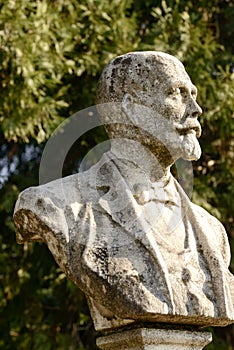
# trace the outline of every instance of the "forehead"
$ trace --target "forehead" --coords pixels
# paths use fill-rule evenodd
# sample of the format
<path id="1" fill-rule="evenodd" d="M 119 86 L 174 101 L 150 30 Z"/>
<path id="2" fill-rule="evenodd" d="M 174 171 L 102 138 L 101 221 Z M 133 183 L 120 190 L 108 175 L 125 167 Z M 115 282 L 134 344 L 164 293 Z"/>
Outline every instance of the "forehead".
<path id="1" fill-rule="evenodd" d="M 187 89 L 196 91 L 196 87 L 192 83 L 190 78 L 185 69 L 183 64 L 175 57 L 164 53 L 152 52 L 147 52 L 142 55 L 136 55 L 129 65 L 128 73 L 128 77 L 125 81 L 127 85 L 129 81 L 130 82 L 129 86 L 130 92 L 132 88 L 137 92 L 144 95 L 147 90 L 149 94 L 154 93 L 160 93 L 167 90 L 171 87 L 184 87 Z"/>
<path id="2" fill-rule="evenodd" d="M 182 63 L 176 59 L 167 59 L 169 60 L 164 60 L 164 62 L 156 62 L 152 65 L 151 74 L 151 80 L 153 79 L 154 81 L 153 86 L 161 87 L 176 86 L 180 86 L 185 85 L 188 87 L 194 87 L 189 76 L 185 70 L 185 69 Z"/>
<path id="3" fill-rule="evenodd" d="M 186 74 L 187 75 L 175 76 L 171 76 L 167 78 L 163 84 L 160 84 L 161 88 L 167 90 L 170 88 L 184 88 L 192 91 L 196 93 L 197 93 L 197 89 L 195 85 L 192 82 L 188 75 Z M 160 87 L 159 88 L 160 90 Z"/>

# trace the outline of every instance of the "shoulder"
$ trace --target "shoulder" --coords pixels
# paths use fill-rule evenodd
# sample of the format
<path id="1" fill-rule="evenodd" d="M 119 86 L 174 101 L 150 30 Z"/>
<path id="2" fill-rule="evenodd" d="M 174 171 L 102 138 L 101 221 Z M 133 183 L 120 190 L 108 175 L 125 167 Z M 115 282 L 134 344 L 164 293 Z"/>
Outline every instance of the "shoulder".
<path id="1" fill-rule="evenodd" d="M 15 208 L 15 212 L 21 209 L 33 209 L 47 204 L 48 207 L 50 202 L 50 204 L 62 209 L 66 204 L 66 203 L 74 201 L 75 199 L 79 201 L 79 197 L 80 197 L 77 184 L 78 182 L 78 176 L 76 175 L 78 174 L 55 180 L 43 185 L 30 187 L 21 192 L 16 203 Z"/>
<path id="2" fill-rule="evenodd" d="M 36 228 L 30 229 L 30 224 L 32 221 L 32 217 L 34 222 L 38 221 L 44 223 L 55 232 L 57 231 L 68 232 L 68 226 L 73 225 L 78 219 L 81 214 L 82 218 L 88 210 L 89 214 L 92 210 L 92 207 L 99 202 L 100 194 L 97 188 L 102 182 L 106 183 L 106 177 L 100 180 L 99 171 L 101 166 L 99 162 L 86 171 L 55 180 L 45 184 L 28 188 L 21 192 L 15 205 L 14 214 L 14 221 L 18 232 L 27 230 L 32 232 L 28 232 L 27 237 L 31 236 L 34 241 Z M 22 241 L 24 240 L 19 238 L 18 240 Z M 36 240 L 39 240 L 38 235 Z"/>
<path id="3" fill-rule="evenodd" d="M 226 234 L 224 227 L 220 221 L 215 217 L 212 215 L 206 210 L 200 206 L 196 204 L 192 203 L 191 203 L 194 210 L 200 216 L 201 220 L 205 220 L 212 225 L 213 230 L 216 231 L 220 231 L 220 230 L 225 232 L 225 236 Z"/>
<path id="4" fill-rule="evenodd" d="M 210 235 L 210 239 L 214 240 L 216 244 L 221 251 L 225 262 L 228 266 L 230 263 L 231 256 L 230 252 L 230 248 L 228 239 L 226 231 L 224 227 L 220 221 L 215 217 L 209 213 L 203 208 L 193 203 L 192 202 L 192 207 L 197 216 L 200 223 L 203 228 L 207 231 L 207 236 L 208 234 Z"/>

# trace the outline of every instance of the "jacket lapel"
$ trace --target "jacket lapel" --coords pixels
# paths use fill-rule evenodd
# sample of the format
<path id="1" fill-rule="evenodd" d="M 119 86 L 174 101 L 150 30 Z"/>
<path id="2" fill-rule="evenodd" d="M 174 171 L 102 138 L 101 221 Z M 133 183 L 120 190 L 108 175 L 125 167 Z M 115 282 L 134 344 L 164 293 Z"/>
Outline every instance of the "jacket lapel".
<path id="1" fill-rule="evenodd" d="M 150 226 L 144 219 L 143 215 L 141 215 L 141 210 L 132 193 L 114 163 L 112 163 L 112 167 L 114 167 L 115 183 L 110 184 L 110 189 L 107 194 L 101 197 L 99 201 L 100 206 L 111 216 L 113 220 L 126 230 L 132 237 L 135 240 L 139 241 L 147 250 L 155 260 L 159 269 L 161 270 L 161 274 L 164 278 L 164 283 L 167 291 L 169 312 L 174 314 L 175 310 L 175 306 L 173 300 L 173 295 L 167 267 L 155 240 Z"/>

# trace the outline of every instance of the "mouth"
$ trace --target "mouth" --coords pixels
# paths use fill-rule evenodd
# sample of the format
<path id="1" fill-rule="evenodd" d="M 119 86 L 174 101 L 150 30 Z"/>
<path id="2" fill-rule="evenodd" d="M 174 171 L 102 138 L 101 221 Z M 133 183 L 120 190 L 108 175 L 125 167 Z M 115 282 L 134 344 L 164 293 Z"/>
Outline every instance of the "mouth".
<path id="1" fill-rule="evenodd" d="M 182 135 L 186 135 L 190 133 L 193 133 L 198 139 L 201 135 L 201 128 L 200 124 L 193 125 L 189 125 L 185 126 L 186 125 L 177 124 L 176 127 L 177 132 L 182 136 Z"/>

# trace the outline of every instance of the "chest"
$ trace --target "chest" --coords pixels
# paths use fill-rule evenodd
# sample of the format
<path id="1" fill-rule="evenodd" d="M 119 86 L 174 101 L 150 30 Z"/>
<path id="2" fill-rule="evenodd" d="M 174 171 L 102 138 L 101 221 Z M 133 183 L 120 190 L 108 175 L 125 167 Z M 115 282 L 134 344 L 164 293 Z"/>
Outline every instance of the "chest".
<path id="1" fill-rule="evenodd" d="M 142 206 L 142 215 L 147 222 L 151 230 L 155 240 L 158 245 L 163 250 L 164 250 L 172 255 L 181 255 L 188 246 L 189 245 L 192 247 L 195 243 L 190 225 L 188 225 L 187 221 L 183 212 L 180 205 L 172 205 L 165 203 L 156 203 L 152 201 L 147 203 Z"/>

